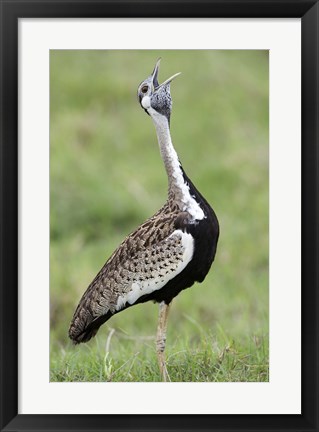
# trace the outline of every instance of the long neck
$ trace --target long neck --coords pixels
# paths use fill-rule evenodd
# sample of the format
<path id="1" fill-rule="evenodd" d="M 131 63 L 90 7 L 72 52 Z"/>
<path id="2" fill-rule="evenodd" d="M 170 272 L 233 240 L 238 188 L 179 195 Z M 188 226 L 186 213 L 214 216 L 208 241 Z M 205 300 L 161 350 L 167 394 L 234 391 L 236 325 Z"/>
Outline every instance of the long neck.
<path id="1" fill-rule="evenodd" d="M 173 193 L 179 195 L 182 193 L 182 188 L 184 184 L 184 179 L 183 174 L 179 160 L 176 152 L 173 146 L 170 133 L 169 123 L 166 117 L 158 113 L 154 110 L 151 114 L 155 127 L 159 145 L 162 158 L 164 163 L 168 178 L 169 188 L 169 193 L 172 194 Z"/>
<path id="2" fill-rule="evenodd" d="M 205 215 L 198 202 L 191 196 L 189 186 L 185 181 L 182 168 L 175 150 L 172 143 L 169 126 L 169 122 L 165 116 L 158 113 L 154 109 L 150 108 L 148 111 L 153 119 L 156 131 L 161 154 L 164 163 L 168 178 L 169 188 L 169 197 L 180 203 L 181 209 L 183 211 L 188 211 L 194 219 L 203 219 Z"/>

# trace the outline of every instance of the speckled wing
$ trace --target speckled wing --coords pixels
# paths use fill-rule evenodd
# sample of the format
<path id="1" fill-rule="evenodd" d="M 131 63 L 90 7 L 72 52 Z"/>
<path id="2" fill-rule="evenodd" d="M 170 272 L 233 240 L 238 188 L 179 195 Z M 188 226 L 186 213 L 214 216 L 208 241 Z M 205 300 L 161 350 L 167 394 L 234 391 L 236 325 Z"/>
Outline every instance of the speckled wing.
<path id="1" fill-rule="evenodd" d="M 114 314 L 127 307 L 136 303 L 138 299 L 164 287 L 167 283 L 185 268 L 192 258 L 194 249 L 194 240 L 192 236 L 183 230 L 182 223 L 186 217 L 182 212 L 172 218 L 172 215 L 151 218 L 138 228 L 135 232 L 128 236 L 105 264 L 84 294 L 75 312 L 69 331 L 70 338 L 76 343 L 85 342 L 95 335 L 99 327 Z"/>

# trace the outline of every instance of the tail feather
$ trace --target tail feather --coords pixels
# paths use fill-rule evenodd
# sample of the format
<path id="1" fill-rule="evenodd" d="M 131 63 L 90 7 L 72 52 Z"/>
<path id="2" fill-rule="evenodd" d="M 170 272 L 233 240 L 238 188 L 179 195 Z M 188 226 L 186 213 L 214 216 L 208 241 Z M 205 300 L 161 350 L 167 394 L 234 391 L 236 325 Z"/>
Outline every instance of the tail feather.
<path id="1" fill-rule="evenodd" d="M 113 314 L 110 310 L 105 314 L 97 318 L 93 319 L 92 315 L 89 312 L 82 309 L 81 313 L 77 310 L 75 313 L 69 329 L 69 336 L 75 345 L 76 344 L 87 342 L 93 337 L 95 336 L 101 325 L 107 321 Z"/>

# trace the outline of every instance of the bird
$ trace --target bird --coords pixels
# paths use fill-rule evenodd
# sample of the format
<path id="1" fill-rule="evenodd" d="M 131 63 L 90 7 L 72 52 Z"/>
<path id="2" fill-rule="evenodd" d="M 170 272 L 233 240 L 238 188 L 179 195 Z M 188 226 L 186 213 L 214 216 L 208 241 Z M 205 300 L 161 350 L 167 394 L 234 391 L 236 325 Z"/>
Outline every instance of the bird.
<path id="1" fill-rule="evenodd" d="M 168 179 L 168 190 L 166 202 L 155 214 L 139 226 L 136 230 L 129 234 L 109 258 L 84 293 L 74 313 L 69 329 L 69 337 L 76 344 L 87 342 L 96 334 L 100 326 L 116 314 L 136 304 L 152 301 L 159 304 L 158 322 L 156 337 L 156 351 L 161 378 L 164 382 L 170 380 L 165 357 L 166 338 L 168 314 L 173 299 L 183 290 L 190 287 L 196 282 L 202 283 L 210 269 L 215 257 L 219 235 L 219 224 L 216 214 L 205 198 L 196 188 L 184 170 L 172 142 L 170 130 L 170 120 L 172 108 L 171 83 L 180 73 L 175 74 L 159 85 L 158 78 L 160 57 L 156 63 L 152 73 L 138 87 L 137 95 L 139 104 L 151 118 L 155 127 L 160 152 Z"/>

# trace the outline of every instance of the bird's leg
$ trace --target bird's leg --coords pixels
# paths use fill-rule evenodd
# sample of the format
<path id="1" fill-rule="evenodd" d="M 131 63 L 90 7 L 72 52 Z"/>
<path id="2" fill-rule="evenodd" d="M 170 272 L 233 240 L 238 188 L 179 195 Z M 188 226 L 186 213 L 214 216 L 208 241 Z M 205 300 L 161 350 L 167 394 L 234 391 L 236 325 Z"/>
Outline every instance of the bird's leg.
<path id="1" fill-rule="evenodd" d="M 163 300 L 159 305 L 159 317 L 157 330 L 156 347 L 159 365 L 162 378 L 164 382 L 170 381 L 166 366 L 164 350 L 165 350 L 166 338 L 167 321 L 170 304 L 167 305 Z"/>

